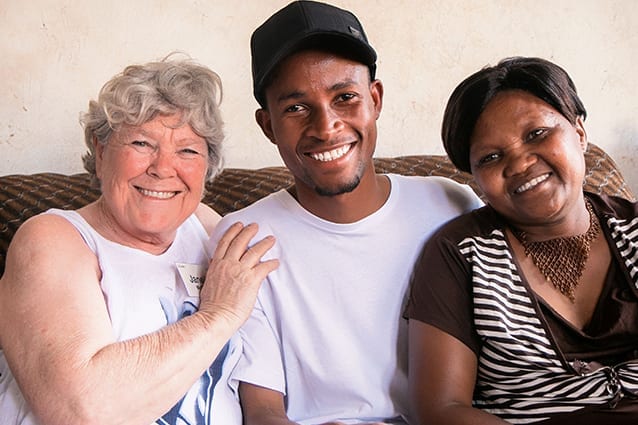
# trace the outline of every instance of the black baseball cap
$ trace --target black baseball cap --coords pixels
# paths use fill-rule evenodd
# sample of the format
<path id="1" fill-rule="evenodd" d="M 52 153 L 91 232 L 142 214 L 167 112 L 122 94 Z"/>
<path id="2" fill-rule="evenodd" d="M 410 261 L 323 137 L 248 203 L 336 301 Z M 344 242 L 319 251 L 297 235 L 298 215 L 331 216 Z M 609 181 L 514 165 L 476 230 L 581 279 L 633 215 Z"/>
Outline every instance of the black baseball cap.
<path id="1" fill-rule="evenodd" d="M 254 96 L 261 105 L 265 106 L 264 92 L 271 73 L 281 61 L 296 51 L 312 48 L 327 50 L 364 64 L 370 69 L 371 78 L 374 80 L 377 54 L 370 44 L 359 20 L 353 13 L 328 4 L 312 1 L 302 0 L 293 2 L 274 14 L 255 30 L 251 38 L 252 71 Z"/>

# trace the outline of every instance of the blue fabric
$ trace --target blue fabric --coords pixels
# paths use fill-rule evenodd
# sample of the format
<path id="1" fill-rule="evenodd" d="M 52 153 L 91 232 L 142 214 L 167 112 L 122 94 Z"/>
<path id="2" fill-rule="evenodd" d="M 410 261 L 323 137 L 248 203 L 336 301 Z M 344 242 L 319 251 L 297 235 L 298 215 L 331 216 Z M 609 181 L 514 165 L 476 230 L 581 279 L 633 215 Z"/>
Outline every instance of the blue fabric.
<path id="1" fill-rule="evenodd" d="M 215 386 L 220 379 L 222 372 L 223 365 L 229 350 L 229 342 L 222 349 L 210 367 L 204 373 L 199 380 L 181 400 L 159 419 L 155 423 L 159 425 L 208 425 L 212 423 L 212 404 Z M 186 398 L 192 392 L 196 391 L 199 387 L 199 394 L 195 394 L 196 399 L 195 414 L 195 418 L 188 418 L 185 414 L 192 409 L 189 408 L 186 412 L 181 408 Z M 186 317 L 194 313 L 198 308 L 192 303 L 187 301 L 183 304 L 180 318 Z M 175 322 L 175 312 L 165 300 L 160 300 L 166 314 L 168 323 Z"/>

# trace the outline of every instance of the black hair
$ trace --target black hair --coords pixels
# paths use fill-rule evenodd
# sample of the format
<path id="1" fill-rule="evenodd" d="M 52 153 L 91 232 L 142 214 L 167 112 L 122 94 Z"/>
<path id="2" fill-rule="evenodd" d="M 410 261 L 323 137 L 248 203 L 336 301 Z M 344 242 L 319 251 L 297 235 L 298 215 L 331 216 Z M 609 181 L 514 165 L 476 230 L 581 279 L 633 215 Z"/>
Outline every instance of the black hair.
<path id="1" fill-rule="evenodd" d="M 541 99 L 559 112 L 574 125 L 579 117 L 586 118 L 586 110 L 576 91 L 573 81 L 563 68 L 545 59 L 530 57 L 512 57 L 500 61 L 496 66 L 486 67 L 468 77 L 456 87 L 449 99 L 444 113 L 441 134 L 445 150 L 455 166 L 462 171 L 471 172 L 469 157 L 470 140 L 479 117 L 489 102 L 500 92 L 511 90 L 523 90 Z"/>

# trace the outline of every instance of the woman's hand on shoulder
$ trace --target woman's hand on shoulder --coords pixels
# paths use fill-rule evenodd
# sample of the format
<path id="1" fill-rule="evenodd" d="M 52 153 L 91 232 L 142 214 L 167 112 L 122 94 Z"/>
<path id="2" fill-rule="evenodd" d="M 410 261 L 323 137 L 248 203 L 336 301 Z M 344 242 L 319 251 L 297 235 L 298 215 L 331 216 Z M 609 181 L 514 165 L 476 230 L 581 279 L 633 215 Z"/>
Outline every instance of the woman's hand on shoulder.
<path id="1" fill-rule="evenodd" d="M 238 328 L 248 317 L 253 308 L 260 285 L 267 275 L 278 267 L 279 263 L 277 259 L 262 260 L 263 256 L 274 246 L 275 240 L 273 236 L 268 236 L 248 248 L 251 241 L 257 233 L 258 229 L 257 224 L 250 224 L 246 226 L 238 222 L 228 228 L 217 244 L 208 269 L 204 285 L 200 293 L 200 312 L 208 312 L 227 321 L 234 328 Z"/>

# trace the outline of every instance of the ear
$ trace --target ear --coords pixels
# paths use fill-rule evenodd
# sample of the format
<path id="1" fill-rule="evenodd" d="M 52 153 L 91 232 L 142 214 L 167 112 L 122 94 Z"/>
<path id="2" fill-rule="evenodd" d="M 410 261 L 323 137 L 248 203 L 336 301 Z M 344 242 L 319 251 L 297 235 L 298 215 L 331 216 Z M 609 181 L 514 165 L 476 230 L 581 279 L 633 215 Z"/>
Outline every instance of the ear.
<path id="1" fill-rule="evenodd" d="M 583 152 L 586 151 L 588 143 L 587 134 L 584 126 L 584 122 L 582 116 L 579 116 L 576 121 L 575 125 L 574 125 L 577 133 L 578 133 L 580 141 L 581 149 L 582 147 Z"/>
<path id="2" fill-rule="evenodd" d="M 99 143 L 96 136 L 93 136 L 92 140 L 95 154 L 95 165 L 96 175 L 98 179 L 101 179 L 101 173 L 104 151 L 105 147 L 103 144 Z"/>
<path id="3" fill-rule="evenodd" d="M 264 134 L 271 142 L 271 143 L 276 144 L 276 140 L 272 128 L 272 122 L 269 111 L 263 108 L 261 108 L 255 111 L 255 118 L 259 126 Z"/>
<path id="4" fill-rule="evenodd" d="M 372 81 L 370 85 L 370 92 L 373 102 L 375 113 L 375 119 L 378 119 L 380 115 L 382 109 L 383 99 L 384 90 L 382 82 L 377 79 Z"/>

